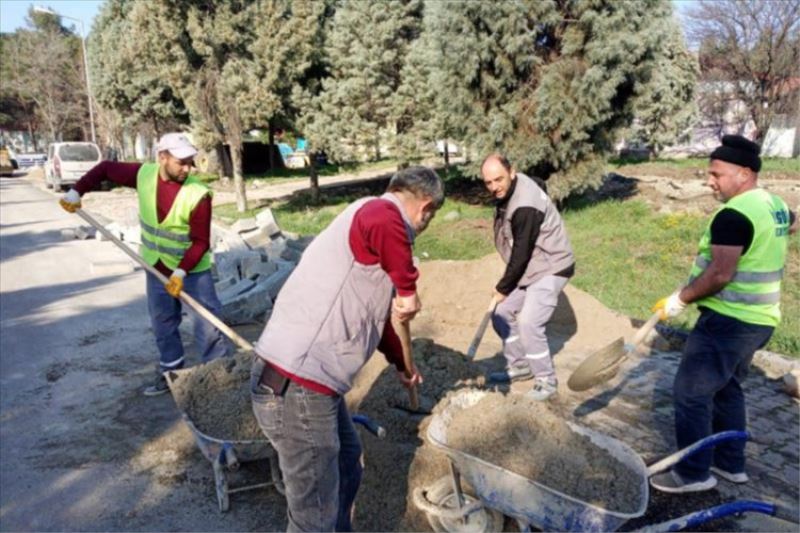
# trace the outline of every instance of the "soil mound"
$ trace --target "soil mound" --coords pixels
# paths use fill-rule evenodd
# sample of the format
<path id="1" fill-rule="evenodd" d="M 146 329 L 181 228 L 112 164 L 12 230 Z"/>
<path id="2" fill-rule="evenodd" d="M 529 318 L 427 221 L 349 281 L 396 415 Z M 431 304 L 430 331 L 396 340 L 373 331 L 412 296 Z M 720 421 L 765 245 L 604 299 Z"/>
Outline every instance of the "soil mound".
<path id="1" fill-rule="evenodd" d="M 249 385 L 249 378 L 252 356 L 250 352 L 239 351 L 232 357 L 220 358 L 205 364 L 170 373 L 170 388 L 178 408 L 186 414 L 199 431 L 211 437 L 232 441 L 266 440 L 252 412 Z"/>
<path id="2" fill-rule="evenodd" d="M 549 488 L 612 511 L 627 513 L 636 512 L 641 498 L 639 493 L 641 481 L 635 472 L 585 436 L 573 431 L 564 420 L 543 403 L 532 400 L 523 395 L 491 393 L 471 407 L 455 412 L 447 432 L 447 445 L 516 473 Z"/>

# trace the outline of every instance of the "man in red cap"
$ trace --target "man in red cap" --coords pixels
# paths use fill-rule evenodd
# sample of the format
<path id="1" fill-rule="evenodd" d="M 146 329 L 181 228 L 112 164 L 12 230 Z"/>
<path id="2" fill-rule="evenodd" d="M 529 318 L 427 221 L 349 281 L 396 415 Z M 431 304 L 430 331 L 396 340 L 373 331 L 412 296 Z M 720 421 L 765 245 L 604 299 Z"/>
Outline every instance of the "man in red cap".
<path id="1" fill-rule="evenodd" d="M 682 449 L 711 434 L 728 430 L 744 431 L 746 426 L 744 395 L 740 383 L 745 376 L 755 351 L 765 346 L 780 320 L 780 295 L 789 235 L 798 225 L 783 199 L 758 187 L 757 178 L 761 165 L 759 145 L 741 136 L 727 134 L 710 156 L 707 184 L 723 204 L 715 213 L 700 241 L 698 254 L 692 267 L 689 283 L 653 306 L 663 319 L 678 316 L 689 303 L 696 303 L 701 314 L 687 341 L 674 382 L 673 393 L 677 447 Z M 719 443 L 714 449 L 701 451 L 677 464 L 672 470 L 650 478 L 651 485 L 658 490 L 673 493 L 697 492 L 713 488 L 718 481 L 711 471 L 729 482 L 744 483 L 749 480 L 745 470 L 744 440 Z"/>
<path id="2" fill-rule="evenodd" d="M 146 273 L 148 307 L 160 357 L 159 365 L 154 382 L 143 391 L 147 396 L 164 394 L 168 389 L 163 372 L 183 368 L 185 357 L 179 329 L 182 318 L 182 308 L 178 295 L 184 290 L 217 316 L 221 307 L 211 274 L 210 231 L 211 217 L 211 192 L 205 184 L 190 175 L 197 150 L 184 133 L 163 134 L 157 145 L 157 163 L 132 163 L 103 161 L 90 170 L 59 202 L 70 213 L 81 207 L 81 195 L 99 188 L 105 180 L 136 189 L 138 194 L 142 246 L 139 250 L 143 258 L 170 280 L 164 285 L 152 274 Z M 218 330 L 197 316 L 194 321 L 195 343 L 204 362 L 231 354 L 230 344 Z"/>

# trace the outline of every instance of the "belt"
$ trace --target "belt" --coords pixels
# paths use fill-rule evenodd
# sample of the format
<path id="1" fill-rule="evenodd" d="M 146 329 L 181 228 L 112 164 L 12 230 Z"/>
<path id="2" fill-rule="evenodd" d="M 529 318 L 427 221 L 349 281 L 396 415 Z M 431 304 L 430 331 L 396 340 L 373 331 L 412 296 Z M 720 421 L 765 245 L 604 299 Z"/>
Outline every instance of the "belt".
<path id="1" fill-rule="evenodd" d="M 279 373 L 271 364 L 267 362 L 264 367 L 259 382 L 263 386 L 268 388 L 277 396 L 283 396 L 285 393 L 290 381 L 289 379 Z"/>

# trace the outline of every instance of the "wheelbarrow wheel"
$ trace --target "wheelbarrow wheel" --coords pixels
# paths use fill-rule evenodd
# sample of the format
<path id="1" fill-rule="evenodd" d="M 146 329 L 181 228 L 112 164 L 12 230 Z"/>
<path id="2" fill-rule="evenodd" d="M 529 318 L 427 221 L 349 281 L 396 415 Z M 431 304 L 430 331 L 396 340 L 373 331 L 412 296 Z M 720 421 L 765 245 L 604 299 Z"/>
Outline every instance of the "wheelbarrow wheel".
<path id="1" fill-rule="evenodd" d="M 229 509 L 229 499 L 227 478 L 221 464 L 217 459 L 213 463 L 213 468 L 215 480 L 216 493 L 220 512 L 227 512 Z"/>
<path id="2" fill-rule="evenodd" d="M 504 515 L 497 511 L 483 506 L 479 509 L 462 518 L 454 518 L 433 512 L 425 512 L 430 525 L 435 532 L 466 533 L 478 533 L 502 531 L 504 523 Z M 455 510 L 457 506 L 456 494 L 453 489 L 452 477 L 448 474 L 435 482 L 426 490 L 426 496 L 429 502 L 444 510 Z M 464 498 L 464 504 L 468 505 L 477 501 L 476 497 L 468 491 L 462 491 Z"/>

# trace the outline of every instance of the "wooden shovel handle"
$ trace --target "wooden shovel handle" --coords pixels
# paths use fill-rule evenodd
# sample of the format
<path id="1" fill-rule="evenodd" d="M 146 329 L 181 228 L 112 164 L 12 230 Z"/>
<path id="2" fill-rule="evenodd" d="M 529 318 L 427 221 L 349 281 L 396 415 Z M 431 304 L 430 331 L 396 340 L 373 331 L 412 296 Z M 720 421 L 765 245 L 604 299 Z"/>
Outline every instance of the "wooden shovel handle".
<path id="1" fill-rule="evenodd" d="M 633 347 L 638 347 L 645 339 L 660 319 L 659 313 L 654 313 L 634 335 L 632 342 Z"/>
<path id="2" fill-rule="evenodd" d="M 200 303 L 184 291 L 180 291 L 179 299 L 188 305 L 204 319 L 218 329 L 240 347 L 249 351 L 253 351 L 253 345 L 251 344 L 213 314 Z M 110 240 L 137 263 L 163 283 L 167 283 L 168 279 L 162 273 L 146 262 L 137 254 L 110 232 L 90 215 L 81 209 L 77 209 L 76 213 L 87 222 L 94 227 L 105 237 Z"/>
<path id="3" fill-rule="evenodd" d="M 399 338 L 401 344 L 405 369 L 404 373 L 407 378 L 411 378 L 413 374 L 411 370 L 413 367 L 413 356 L 409 323 L 401 321 L 392 314 L 392 325 Z M 413 385 L 408 388 L 409 400 L 409 405 L 412 410 L 419 410 L 419 403 L 416 385 Z"/>

